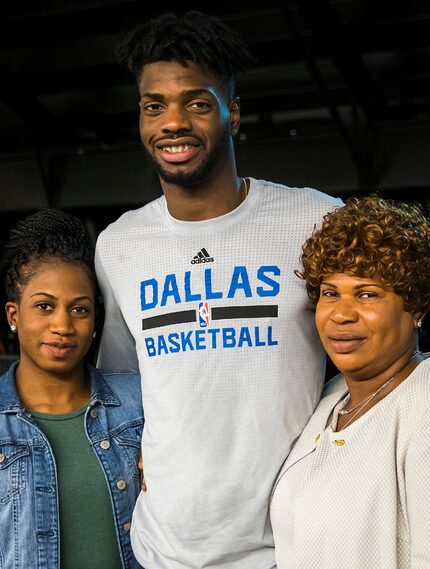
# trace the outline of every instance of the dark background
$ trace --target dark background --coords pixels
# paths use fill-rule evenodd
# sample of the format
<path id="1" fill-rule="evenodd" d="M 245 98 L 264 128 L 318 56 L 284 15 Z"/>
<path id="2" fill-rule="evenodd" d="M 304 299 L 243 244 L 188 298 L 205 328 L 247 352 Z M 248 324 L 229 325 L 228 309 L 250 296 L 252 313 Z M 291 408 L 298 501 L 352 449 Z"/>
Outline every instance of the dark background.
<path id="1" fill-rule="evenodd" d="M 220 17 L 241 35 L 256 58 L 256 64 L 237 82 L 242 108 L 242 125 L 236 144 L 239 175 L 266 179 L 292 186 L 310 186 L 343 198 L 378 191 L 384 196 L 428 205 L 430 170 L 430 3 L 426 0 L 398 3 L 386 0 L 320 0 L 249 1 L 222 8 L 215 4 L 180 2 L 180 12 L 198 8 Z M 115 50 L 119 40 L 135 25 L 166 10 L 178 11 L 178 2 L 153 3 L 135 0 L 15 0 L 2 5 L 0 23 L 0 244 L 6 241 L 12 224 L 41 207 L 61 207 L 79 215 L 85 222 L 95 243 L 98 233 L 125 210 L 138 207 L 161 194 L 158 181 L 141 148 L 138 137 L 138 93 L 133 77 L 116 63 Z M 17 349 L 3 318 L 0 324 L 0 335 L 7 352 Z M 423 350 L 429 347 L 426 322 L 422 342 Z"/>

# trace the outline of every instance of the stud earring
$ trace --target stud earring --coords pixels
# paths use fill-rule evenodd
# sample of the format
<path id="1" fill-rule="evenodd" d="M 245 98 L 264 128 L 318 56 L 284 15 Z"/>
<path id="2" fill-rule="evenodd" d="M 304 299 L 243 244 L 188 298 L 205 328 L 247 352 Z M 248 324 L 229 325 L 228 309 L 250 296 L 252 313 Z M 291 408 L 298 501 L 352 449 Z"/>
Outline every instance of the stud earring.
<path id="1" fill-rule="evenodd" d="M 13 333 L 16 333 L 17 330 L 17 326 L 14 324 L 13 324 L 9 326 L 11 327 L 10 328 Z"/>
<path id="2" fill-rule="evenodd" d="M 421 318 L 417 320 L 415 324 L 415 326 L 418 330 L 419 329 L 422 327 L 422 318 Z"/>
<path id="3" fill-rule="evenodd" d="M 95 338 L 97 334 L 97 333 L 95 330 L 92 335 L 93 338 Z"/>
<path id="4" fill-rule="evenodd" d="M 239 128 L 239 124 L 234 123 L 231 128 L 232 136 L 236 136 L 238 134 Z"/>

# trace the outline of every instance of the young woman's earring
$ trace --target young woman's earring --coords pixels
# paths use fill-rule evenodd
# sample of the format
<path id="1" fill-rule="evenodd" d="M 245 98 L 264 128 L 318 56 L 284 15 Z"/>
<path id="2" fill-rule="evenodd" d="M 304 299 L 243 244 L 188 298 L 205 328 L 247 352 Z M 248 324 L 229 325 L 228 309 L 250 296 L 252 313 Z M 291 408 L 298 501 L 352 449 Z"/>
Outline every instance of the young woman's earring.
<path id="1" fill-rule="evenodd" d="M 93 338 L 95 338 L 97 334 L 97 333 L 95 330 L 92 335 Z"/>
<path id="2" fill-rule="evenodd" d="M 420 329 L 422 326 L 422 318 L 418 319 L 415 323 L 415 325 L 416 329 Z"/>
<path id="3" fill-rule="evenodd" d="M 14 333 L 16 333 L 17 329 L 17 326 L 15 324 L 11 324 L 10 327 L 11 331 Z"/>

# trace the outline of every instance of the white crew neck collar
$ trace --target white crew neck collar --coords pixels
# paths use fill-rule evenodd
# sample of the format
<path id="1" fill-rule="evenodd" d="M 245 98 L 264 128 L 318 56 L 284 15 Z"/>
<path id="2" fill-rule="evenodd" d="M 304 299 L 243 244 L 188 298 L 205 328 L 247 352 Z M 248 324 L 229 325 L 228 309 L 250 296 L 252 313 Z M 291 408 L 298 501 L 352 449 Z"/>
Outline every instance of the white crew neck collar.
<path id="1" fill-rule="evenodd" d="M 164 195 L 162 201 L 162 208 L 163 218 L 167 226 L 172 229 L 175 233 L 182 234 L 205 234 L 217 232 L 239 222 L 248 215 L 250 211 L 254 208 L 259 198 L 259 194 L 256 181 L 252 178 L 247 178 L 249 181 L 249 190 L 247 196 L 235 209 L 223 215 L 210 219 L 199 221 L 187 221 L 179 220 L 173 217 L 168 210 L 167 203 Z"/>

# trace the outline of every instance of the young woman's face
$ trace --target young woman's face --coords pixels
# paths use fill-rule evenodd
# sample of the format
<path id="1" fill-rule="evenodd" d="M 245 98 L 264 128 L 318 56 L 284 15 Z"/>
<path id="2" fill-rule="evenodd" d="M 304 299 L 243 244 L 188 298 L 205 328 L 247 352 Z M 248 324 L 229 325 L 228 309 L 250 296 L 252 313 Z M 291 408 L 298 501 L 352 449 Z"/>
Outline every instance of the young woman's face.
<path id="1" fill-rule="evenodd" d="M 54 260 L 43 261 L 37 266 L 34 274 L 27 284 L 22 288 L 19 302 L 7 302 L 6 309 L 9 325 L 16 324 L 20 347 L 20 363 L 21 369 L 40 371 L 51 374 L 68 375 L 82 368 L 83 359 L 91 344 L 94 327 L 94 313 L 95 307 L 93 286 L 86 270 L 77 263 Z"/>

